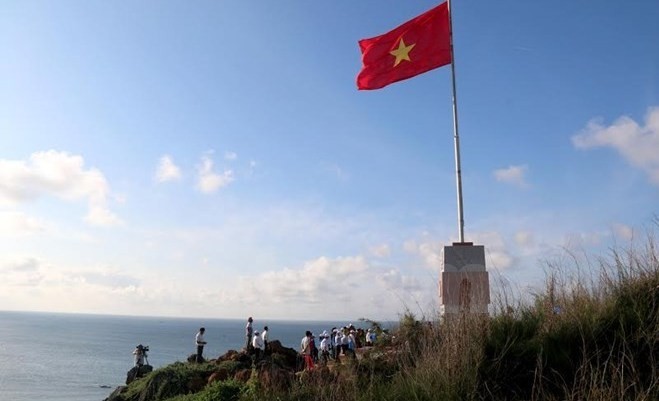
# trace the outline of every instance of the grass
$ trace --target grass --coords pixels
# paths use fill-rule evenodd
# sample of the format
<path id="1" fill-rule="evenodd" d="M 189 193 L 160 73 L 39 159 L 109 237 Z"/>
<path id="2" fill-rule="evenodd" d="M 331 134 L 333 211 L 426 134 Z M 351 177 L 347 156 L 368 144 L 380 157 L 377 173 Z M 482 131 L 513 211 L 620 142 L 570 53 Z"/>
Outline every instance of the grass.
<path id="1" fill-rule="evenodd" d="M 255 369 L 247 382 L 231 379 L 206 386 L 200 385 L 218 366 L 187 364 L 177 364 L 155 371 L 131 385 L 119 401 L 208 401 L 213 400 L 354 401 L 513 400 L 659 400 L 659 257 L 653 235 L 648 235 L 648 242 L 639 248 L 612 250 L 610 255 L 582 266 L 579 259 L 570 253 L 563 264 L 549 264 L 545 288 L 526 304 L 508 294 L 500 295 L 496 314 L 490 317 L 463 315 L 450 319 L 436 318 L 431 324 L 420 322 L 410 312 L 403 315 L 393 336 L 367 353 L 358 361 L 346 363 L 335 369 L 305 372 L 284 389 L 270 389 L 259 381 Z"/>

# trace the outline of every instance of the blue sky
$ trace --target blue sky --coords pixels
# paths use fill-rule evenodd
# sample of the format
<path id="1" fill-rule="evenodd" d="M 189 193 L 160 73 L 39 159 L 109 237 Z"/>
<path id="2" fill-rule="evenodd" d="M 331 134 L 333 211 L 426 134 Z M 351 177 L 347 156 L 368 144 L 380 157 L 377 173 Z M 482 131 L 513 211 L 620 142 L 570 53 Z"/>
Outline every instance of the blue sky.
<path id="1" fill-rule="evenodd" d="M 5 1 L 0 4 L 0 309 L 122 314 L 274 319 L 392 319 L 408 308 L 419 315 L 436 311 L 441 249 L 457 239 L 450 72 L 447 66 L 376 91 L 356 91 L 355 78 L 361 66 L 357 40 L 383 33 L 439 3 L 430 1 L 227 1 L 159 1 Z M 541 2 L 454 0 L 453 9 L 464 194 L 466 240 L 485 245 L 490 274 L 526 295 L 543 280 L 547 260 L 566 248 L 596 253 L 643 236 L 659 201 L 659 8 L 657 1 Z"/>

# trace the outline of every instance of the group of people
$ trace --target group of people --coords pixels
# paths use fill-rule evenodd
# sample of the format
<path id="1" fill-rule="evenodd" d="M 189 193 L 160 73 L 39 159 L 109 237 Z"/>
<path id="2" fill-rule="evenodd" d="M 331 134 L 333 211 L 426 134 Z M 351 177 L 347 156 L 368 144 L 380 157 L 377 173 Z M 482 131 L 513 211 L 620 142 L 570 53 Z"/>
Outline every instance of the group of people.
<path id="1" fill-rule="evenodd" d="M 253 330 L 253 318 L 249 316 L 246 326 L 245 330 L 246 342 L 245 348 L 249 353 L 253 353 L 256 361 L 260 360 L 260 358 L 268 352 L 268 333 L 269 329 L 268 326 L 264 326 L 263 330 L 260 334 L 258 330 Z"/>
<path id="2" fill-rule="evenodd" d="M 312 369 L 316 363 L 327 363 L 330 359 L 338 361 L 341 354 L 355 359 L 356 355 L 355 350 L 364 346 L 372 346 L 376 340 L 376 332 L 372 329 L 363 330 L 350 324 L 341 328 L 333 327 L 330 332 L 324 330 L 319 336 L 320 342 L 316 344 L 316 338 L 311 331 L 306 331 L 300 343 L 300 352 L 306 369 Z M 254 356 L 254 360 L 258 361 L 269 352 L 268 343 L 269 330 L 268 326 L 264 326 L 261 333 L 253 327 L 253 317 L 248 317 L 245 329 L 245 350 Z M 201 327 L 195 337 L 195 342 L 197 349 L 195 362 L 203 362 L 203 349 L 207 343 L 204 338 L 205 328 Z"/>
<path id="3" fill-rule="evenodd" d="M 329 334 L 326 329 L 319 336 L 320 342 L 317 346 L 315 335 L 310 331 L 306 331 L 300 345 L 300 352 L 303 357 L 305 369 L 313 369 L 315 364 L 319 362 L 325 364 L 331 359 L 338 361 L 341 354 L 350 357 L 355 358 L 356 354 L 355 350 L 364 346 L 372 346 L 376 340 L 376 332 L 370 328 L 365 331 L 350 324 L 350 325 L 340 328 L 333 327 Z"/>
<path id="4" fill-rule="evenodd" d="M 253 329 L 253 318 L 249 316 L 245 329 L 245 335 L 246 339 L 245 346 L 245 350 L 249 353 L 254 355 L 257 361 L 268 352 L 268 333 L 269 329 L 268 326 L 264 326 L 262 332 Z M 203 361 L 203 351 L 204 347 L 207 343 L 204 338 L 205 328 L 201 326 L 195 337 L 195 343 L 197 348 L 195 361 L 199 363 Z"/>

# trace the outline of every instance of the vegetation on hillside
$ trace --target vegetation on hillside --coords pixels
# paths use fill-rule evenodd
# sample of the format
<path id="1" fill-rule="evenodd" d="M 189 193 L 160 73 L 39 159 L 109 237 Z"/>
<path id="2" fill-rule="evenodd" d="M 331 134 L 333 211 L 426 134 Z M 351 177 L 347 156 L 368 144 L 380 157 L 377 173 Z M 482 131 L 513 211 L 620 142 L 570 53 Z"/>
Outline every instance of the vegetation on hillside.
<path id="1" fill-rule="evenodd" d="M 545 289 L 534 297 L 534 301 L 513 306 L 501 296 L 496 313 L 491 317 L 467 315 L 424 323 L 408 312 L 403 316 L 395 333 L 366 352 L 359 359 L 288 376 L 280 372 L 283 367 L 275 358 L 254 366 L 248 363 L 226 361 L 219 363 L 190 364 L 178 363 L 155 371 L 127 387 L 114 401 L 191 401 L 230 400 L 241 401 L 264 400 L 298 401 L 307 400 L 376 401 L 413 400 L 417 401 L 448 400 L 659 400 L 659 255 L 652 235 L 644 246 L 611 252 L 610 256 L 599 260 L 596 266 L 550 266 Z M 221 380 L 209 381 L 209 375 L 222 371 Z"/>

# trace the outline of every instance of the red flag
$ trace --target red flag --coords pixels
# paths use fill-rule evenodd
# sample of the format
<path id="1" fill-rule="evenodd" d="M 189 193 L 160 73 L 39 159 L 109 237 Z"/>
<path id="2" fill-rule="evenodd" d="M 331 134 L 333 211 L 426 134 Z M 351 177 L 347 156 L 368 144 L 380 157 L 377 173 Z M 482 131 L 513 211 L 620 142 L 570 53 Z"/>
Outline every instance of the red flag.
<path id="1" fill-rule="evenodd" d="M 451 63 L 449 11 L 446 2 L 380 36 L 359 40 L 362 57 L 363 66 L 357 78 L 358 89 L 363 90 L 379 89 L 395 82 L 409 78 L 425 72 Z"/>

